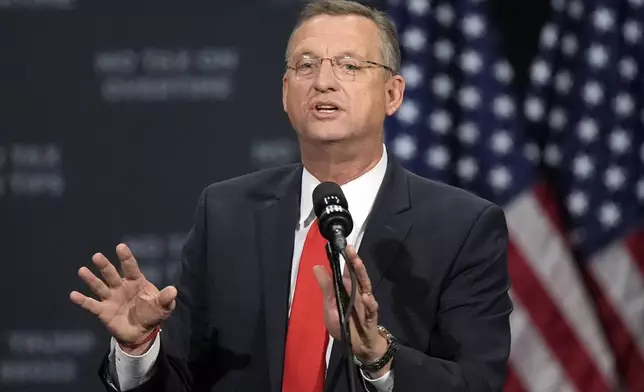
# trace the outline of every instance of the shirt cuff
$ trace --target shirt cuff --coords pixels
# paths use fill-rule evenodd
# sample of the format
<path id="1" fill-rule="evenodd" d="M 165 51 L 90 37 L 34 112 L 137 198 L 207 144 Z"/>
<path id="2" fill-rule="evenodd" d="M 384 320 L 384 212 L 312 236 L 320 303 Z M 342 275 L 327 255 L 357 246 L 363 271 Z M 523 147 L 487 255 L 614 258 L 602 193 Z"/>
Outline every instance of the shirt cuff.
<path id="1" fill-rule="evenodd" d="M 137 356 L 126 353 L 119 346 L 114 338 L 111 339 L 111 347 L 114 354 L 115 364 L 115 368 L 119 386 L 121 391 L 126 391 L 134 388 L 140 385 L 149 379 L 152 374 L 153 368 L 160 351 L 160 334 L 158 334 L 149 350 L 145 353 Z"/>
<path id="2" fill-rule="evenodd" d="M 371 378 L 361 370 L 360 371 L 363 378 L 374 386 L 378 392 L 389 392 L 393 391 L 394 383 L 394 378 L 393 369 L 391 369 L 382 376 L 375 379 Z"/>

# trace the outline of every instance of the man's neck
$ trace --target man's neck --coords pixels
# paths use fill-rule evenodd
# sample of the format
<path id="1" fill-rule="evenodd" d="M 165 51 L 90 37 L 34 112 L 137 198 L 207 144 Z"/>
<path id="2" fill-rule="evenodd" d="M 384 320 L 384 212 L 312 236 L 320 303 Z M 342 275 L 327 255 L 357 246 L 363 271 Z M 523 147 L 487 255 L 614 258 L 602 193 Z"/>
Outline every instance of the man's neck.
<path id="1" fill-rule="evenodd" d="M 377 165 L 381 158 L 383 153 L 383 148 L 382 141 L 371 145 L 357 144 L 341 143 L 315 144 L 301 143 L 301 150 L 302 162 L 305 168 L 316 178 L 322 182 L 327 181 L 331 181 L 341 185 L 345 184 L 359 177 L 370 170 Z"/>

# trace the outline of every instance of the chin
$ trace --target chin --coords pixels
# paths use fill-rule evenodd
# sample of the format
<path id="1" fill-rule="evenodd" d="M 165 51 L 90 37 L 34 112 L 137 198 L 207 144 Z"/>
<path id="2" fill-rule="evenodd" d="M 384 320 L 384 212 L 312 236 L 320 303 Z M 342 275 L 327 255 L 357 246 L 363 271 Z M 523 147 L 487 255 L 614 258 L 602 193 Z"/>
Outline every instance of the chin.
<path id="1" fill-rule="evenodd" d="M 339 124 L 335 124 L 331 123 L 321 124 L 316 124 L 306 127 L 302 136 L 311 141 L 325 143 L 334 143 L 343 141 L 351 138 L 351 133 Z"/>

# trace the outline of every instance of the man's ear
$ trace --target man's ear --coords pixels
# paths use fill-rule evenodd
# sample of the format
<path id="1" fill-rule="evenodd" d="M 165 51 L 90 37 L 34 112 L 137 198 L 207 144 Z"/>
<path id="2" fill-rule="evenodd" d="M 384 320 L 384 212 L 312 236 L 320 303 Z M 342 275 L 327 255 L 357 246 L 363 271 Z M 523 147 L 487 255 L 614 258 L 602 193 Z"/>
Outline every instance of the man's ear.
<path id="1" fill-rule="evenodd" d="M 387 81 L 386 98 L 386 114 L 389 116 L 393 115 L 399 108 L 402 103 L 404 95 L 405 85 L 406 84 L 404 78 L 400 75 L 394 75 Z"/>
<path id="2" fill-rule="evenodd" d="M 287 74 L 284 74 L 283 79 L 283 89 L 282 93 L 283 109 L 286 113 L 287 111 L 287 97 L 288 91 L 287 93 L 288 87 L 288 79 L 286 75 Z"/>

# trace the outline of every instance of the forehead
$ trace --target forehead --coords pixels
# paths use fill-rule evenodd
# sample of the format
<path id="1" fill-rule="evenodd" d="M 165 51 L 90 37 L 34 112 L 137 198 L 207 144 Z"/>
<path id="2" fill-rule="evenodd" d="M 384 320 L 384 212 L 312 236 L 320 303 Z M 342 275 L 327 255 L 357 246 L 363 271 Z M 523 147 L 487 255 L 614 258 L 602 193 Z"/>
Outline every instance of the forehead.
<path id="1" fill-rule="evenodd" d="M 380 38 L 377 26 L 370 20 L 364 17 L 353 15 L 332 16 L 322 15 L 304 22 L 297 30 L 291 43 L 292 56 L 296 57 L 304 53 L 309 53 L 320 56 L 334 56 L 346 54 L 352 54 L 360 56 L 374 56 L 378 54 L 380 49 Z"/>

